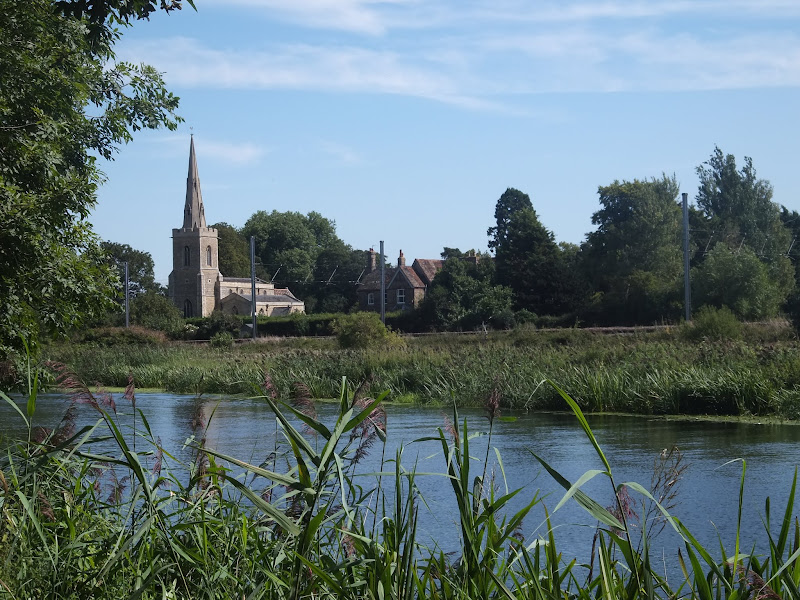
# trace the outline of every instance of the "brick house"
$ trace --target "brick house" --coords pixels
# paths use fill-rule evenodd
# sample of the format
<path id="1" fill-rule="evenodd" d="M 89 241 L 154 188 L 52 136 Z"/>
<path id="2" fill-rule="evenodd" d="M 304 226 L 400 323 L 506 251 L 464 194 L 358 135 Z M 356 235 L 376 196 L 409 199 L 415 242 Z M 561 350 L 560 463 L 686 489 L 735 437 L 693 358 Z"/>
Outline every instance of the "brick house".
<path id="1" fill-rule="evenodd" d="M 410 267 L 406 266 L 405 258 L 401 249 L 397 263 L 397 267 L 388 267 L 384 269 L 386 297 L 386 311 L 411 310 L 418 308 L 425 296 L 427 288 L 430 284 L 438 271 L 442 268 L 443 261 L 436 259 L 415 259 Z M 380 312 L 380 291 L 381 287 L 380 270 L 376 264 L 377 256 L 374 249 L 370 249 L 367 271 L 357 291 L 359 309 L 365 311 L 373 311 Z"/>

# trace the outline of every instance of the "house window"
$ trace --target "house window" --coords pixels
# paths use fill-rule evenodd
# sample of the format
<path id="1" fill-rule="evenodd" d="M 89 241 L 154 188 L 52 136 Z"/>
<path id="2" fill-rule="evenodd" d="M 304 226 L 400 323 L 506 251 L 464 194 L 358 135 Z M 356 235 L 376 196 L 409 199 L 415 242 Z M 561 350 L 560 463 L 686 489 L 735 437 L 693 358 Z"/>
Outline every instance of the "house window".
<path id="1" fill-rule="evenodd" d="M 184 250 L 184 266 L 190 266 L 190 260 L 191 254 L 190 247 L 185 245 Z"/>
<path id="2" fill-rule="evenodd" d="M 212 251 L 210 246 L 208 246 L 206 250 L 206 258 L 207 266 L 212 266 Z"/>
<path id="3" fill-rule="evenodd" d="M 403 289 L 398 289 L 397 292 L 396 300 L 397 304 L 404 304 L 405 302 L 405 290 Z"/>
<path id="4" fill-rule="evenodd" d="M 240 314 L 239 313 L 238 307 L 234 305 L 232 309 L 232 313 L 236 315 Z"/>
<path id="5" fill-rule="evenodd" d="M 184 303 L 184 318 L 189 318 L 193 317 L 193 310 L 192 303 L 187 299 Z"/>
<path id="6" fill-rule="evenodd" d="M 368 293 L 367 298 L 367 304 L 371 306 L 375 304 L 375 302 L 374 293 Z"/>

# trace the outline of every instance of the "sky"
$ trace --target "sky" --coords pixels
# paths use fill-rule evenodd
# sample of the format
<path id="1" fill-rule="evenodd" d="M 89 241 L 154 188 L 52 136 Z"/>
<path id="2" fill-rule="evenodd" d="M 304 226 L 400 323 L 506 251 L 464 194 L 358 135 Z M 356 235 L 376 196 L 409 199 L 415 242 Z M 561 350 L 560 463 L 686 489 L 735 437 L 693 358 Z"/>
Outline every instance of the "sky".
<path id="1" fill-rule="evenodd" d="M 759 177 L 772 182 L 775 202 L 800 211 L 800 3 L 795 0 L 560 0 L 196 0 L 197 9 L 157 15 L 126 30 L 116 49 L 120 60 L 154 65 L 180 100 L 179 113 L 185 120 L 176 131 L 140 131 L 103 169 L 107 177 L 90 220 L 100 238 L 130 245 L 153 255 L 156 279 L 165 285 L 172 267 L 170 231 L 182 224 L 190 137 L 193 132 L 207 221 L 242 226 L 255 211 L 316 211 L 335 222 L 339 237 L 356 249 L 376 248 L 384 240 L 388 261 L 394 262 L 401 248 L 406 258 L 438 258 L 444 246 L 485 251 L 497 199 L 510 186 L 529 194 L 540 219 L 559 242 L 581 243 L 593 228 L 591 217 L 599 208 L 597 187 L 619 181 L 674 175 L 692 201 L 698 189 L 696 170 L 718 147 L 741 164 L 751 156 Z"/>

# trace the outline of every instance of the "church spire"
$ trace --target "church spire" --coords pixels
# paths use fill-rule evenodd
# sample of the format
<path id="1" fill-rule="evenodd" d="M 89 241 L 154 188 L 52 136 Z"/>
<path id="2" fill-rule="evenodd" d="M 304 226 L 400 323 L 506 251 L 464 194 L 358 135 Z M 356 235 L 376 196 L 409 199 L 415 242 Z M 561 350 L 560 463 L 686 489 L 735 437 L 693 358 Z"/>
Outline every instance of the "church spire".
<path id="1" fill-rule="evenodd" d="M 206 223 L 195 154 L 194 142 L 192 135 L 190 145 L 190 152 L 187 182 L 186 203 L 185 201 L 183 229 L 194 229 L 207 227 Z"/>

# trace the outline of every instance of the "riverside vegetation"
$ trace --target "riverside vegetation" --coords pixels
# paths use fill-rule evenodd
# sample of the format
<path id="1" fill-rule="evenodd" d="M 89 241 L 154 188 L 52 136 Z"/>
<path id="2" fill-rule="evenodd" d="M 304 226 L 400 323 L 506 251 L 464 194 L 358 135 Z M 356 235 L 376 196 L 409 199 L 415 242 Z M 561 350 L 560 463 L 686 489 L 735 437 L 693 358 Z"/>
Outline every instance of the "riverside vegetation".
<path id="1" fill-rule="evenodd" d="M 368 398 L 361 388 L 352 395 L 341 385 L 338 419 L 328 426 L 316 418 L 306 385 L 294 384 L 290 402 L 283 403 L 269 377 L 262 384 L 261 397 L 273 410 L 279 431 L 274 452 L 259 466 L 220 454 L 206 444 L 204 433 L 213 414 L 200 403 L 193 424 L 196 433 L 185 443 L 194 450 L 194 459 L 182 463 L 151 434 L 145 415 L 138 410 L 132 379 L 118 405 L 108 393 L 92 392 L 63 367 L 58 367 L 60 387 L 71 394 L 72 406 L 54 430 L 32 429 L 39 382 L 31 376 L 27 402 L 20 407 L 4 393 L 0 396 L 27 426 L 26 438 L 11 445 L 0 460 L 0 592 L 1 598 L 99 598 L 398 599 L 655 599 L 690 598 L 699 600 L 800 598 L 800 525 L 793 517 L 796 473 L 785 509 L 774 524 L 766 503 L 764 548 L 743 548 L 739 535 L 744 467 L 736 532 L 715 558 L 671 512 L 682 469 L 679 452 L 661 456 L 650 489 L 633 482 L 619 482 L 578 405 L 559 387 L 549 384 L 583 429 L 603 466 L 570 483 L 541 457 L 531 454 L 567 491 L 554 509 L 576 500 L 597 520 L 590 560 L 585 564 L 561 555 L 549 516 L 541 529 L 524 538 L 523 518 L 542 500 L 535 492 L 518 512 L 505 511 L 511 499 L 530 490 L 504 490 L 505 477 L 494 477 L 488 467 L 493 422 L 498 415 L 499 394 L 489 394 L 484 403 L 489 423 L 484 461 L 474 469 L 475 437 L 457 415 L 431 439 L 439 443 L 447 471 L 438 475 L 453 491 L 461 537 L 454 552 L 424 544 L 417 534 L 417 521 L 424 502 L 415 483 L 416 472 L 403 466 L 403 450 L 386 457 L 387 424 L 381 396 Z M 651 541 L 664 526 L 673 528 L 682 539 L 683 550 L 672 558 L 680 567 L 681 577 L 667 576 L 650 556 Z M 582 491 L 581 485 L 596 476 L 606 478 L 612 503 L 608 508 Z M 87 404 L 97 412 L 96 423 L 75 431 L 75 405 Z M 358 462 L 370 451 L 382 453 L 379 473 L 361 473 Z M 120 427 L 116 411 L 139 413 L 130 431 Z"/>
<path id="2" fill-rule="evenodd" d="M 269 373 L 277 389 L 285 396 L 294 381 L 304 381 L 314 398 L 336 398 L 341 375 L 355 384 L 369 380 L 375 388 L 388 390 L 391 401 L 470 405 L 479 405 L 493 388 L 500 392 L 504 408 L 563 410 L 563 401 L 552 388 L 539 383 L 548 378 L 559 382 L 585 411 L 611 411 L 644 414 L 696 414 L 772 416 L 787 419 L 800 419 L 800 346 L 792 329 L 782 324 L 740 324 L 712 311 L 697 317 L 695 326 L 612 335 L 574 329 L 542 331 L 523 328 L 477 335 L 436 335 L 412 338 L 383 338 L 365 348 L 339 348 L 335 339 L 276 339 L 233 345 L 230 339 L 221 347 L 174 343 L 139 333 L 113 329 L 107 335 L 96 334 L 80 343 L 52 345 L 44 350 L 44 358 L 64 363 L 84 381 L 101 381 L 108 386 L 124 387 L 130 373 L 140 386 L 180 393 L 249 393 L 251 383 Z"/>

